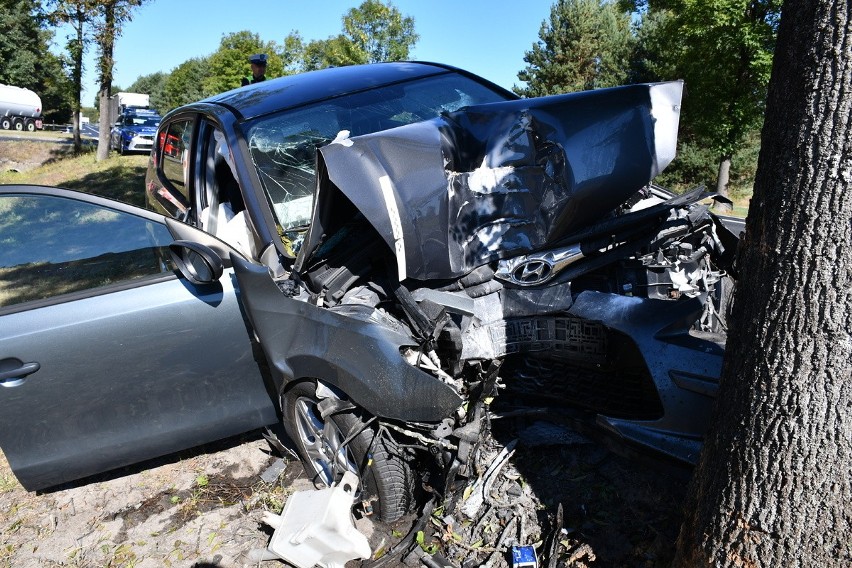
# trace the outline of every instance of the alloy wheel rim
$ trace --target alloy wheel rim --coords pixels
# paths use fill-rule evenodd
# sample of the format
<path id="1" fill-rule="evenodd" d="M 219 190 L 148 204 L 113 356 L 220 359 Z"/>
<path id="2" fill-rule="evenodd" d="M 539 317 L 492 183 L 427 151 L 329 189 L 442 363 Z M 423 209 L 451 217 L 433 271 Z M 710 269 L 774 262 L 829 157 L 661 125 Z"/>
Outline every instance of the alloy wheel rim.
<path id="1" fill-rule="evenodd" d="M 295 403 L 296 428 L 299 441 L 320 481 L 327 486 L 331 485 L 335 477 L 347 470 L 358 473 L 354 460 L 348 448 L 340 448 L 345 438 L 337 426 L 331 421 L 327 422 L 323 420 L 317 407 L 317 402 L 309 397 L 299 397 Z"/>

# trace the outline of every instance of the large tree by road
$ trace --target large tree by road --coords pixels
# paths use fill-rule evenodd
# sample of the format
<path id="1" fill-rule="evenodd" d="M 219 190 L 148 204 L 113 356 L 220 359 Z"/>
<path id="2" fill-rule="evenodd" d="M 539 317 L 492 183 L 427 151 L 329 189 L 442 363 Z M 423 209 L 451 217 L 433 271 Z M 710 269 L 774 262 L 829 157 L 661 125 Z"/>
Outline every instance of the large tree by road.
<path id="1" fill-rule="evenodd" d="M 847 0 L 787 0 L 783 8 L 771 78 L 757 177 L 741 253 L 741 274 L 713 429 L 708 436 L 695 477 L 679 542 L 676 567 L 852 566 L 852 222 L 852 4 Z"/>
<path id="2" fill-rule="evenodd" d="M 81 101 L 83 70 L 83 58 L 91 39 L 95 19 L 97 15 L 94 0 L 48 0 L 45 4 L 47 10 L 46 14 L 49 21 L 57 25 L 66 24 L 73 30 L 73 34 L 68 38 L 66 45 L 70 59 L 72 86 L 72 108 L 73 140 L 75 152 L 79 153 L 82 149 L 82 142 L 80 128 L 80 121 L 82 105 Z"/>
<path id="3" fill-rule="evenodd" d="M 342 17 L 343 33 L 324 40 L 312 40 L 301 48 L 302 70 L 307 71 L 328 67 L 372 63 L 387 61 L 401 61 L 409 59 L 410 50 L 416 43 L 419 37 L 414 28 L 415 23 L 413 18 L 403 15 L 390 1 L 386 4 L 379 0 L 366 0 L 357 7 L 351 9 Z"/>
<path id="4" fill-rule="evenodd" d="M 519 95 L 534 97 L 596 88 L 617 86 L 627 82 L 629 71 L 628 65 L 634 40 L 630 28 L 630 14 L 615 3 L 604 0 L 558 0 L 551 8 L 549 20 L 543 21 L 539 33 L 539 39 L 523 57 L 528 66 L 518 73 L 518 78 L 527 83 L 527 87 L 514 87 Z"/>
<path id="5" fill-rule="evenodd" d="M 99 51 L 98 66 L 99 87 L 98 98 L 100 107 L 98 148 L 96 158 L 99 162 L 109 156 L 109 141 L 111 125 L 110 121 L 108 100 L 111 94 L 114 63 L 114 49 L 115 39 L 120 35 L 123 24 L 130 19 L 132 10 L 142 4 L 146 0 L 96 0 L 95 6 L 100 18 L 97 23 L 95 39 Z"/>

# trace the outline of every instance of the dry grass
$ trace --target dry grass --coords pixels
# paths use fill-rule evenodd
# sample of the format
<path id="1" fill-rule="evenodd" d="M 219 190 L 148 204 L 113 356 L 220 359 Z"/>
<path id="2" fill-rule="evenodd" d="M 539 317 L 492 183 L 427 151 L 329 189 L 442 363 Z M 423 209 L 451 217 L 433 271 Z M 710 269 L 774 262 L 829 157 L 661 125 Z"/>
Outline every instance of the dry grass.
<path id="1" fill-rule="evenodd" d="M 144 205 L 144 178 L 148 159 L 147 155 L 120 156 L 113 154 L 106 160 L 98 162 L 93 151 L 87 151 L 74 157 L 70 144 L 24 141 L 0 140 L 0 184 L 31 184 L 64 187 L 112 198 L 139 206 Z"/>
<path id="2" fill-rule="evenodd" d="M 214 566 L 229 568 L 247 565 L 250 550 L 266 547 L 268 534 L 258 527 L 264 511 L 271 510 L 276 513 L 297 484 L 303 490 L 308 482 L 297 479 L 302 471 L 298 464 L 289 464 L 284 474 L 275 482 L 266 483 L 259 477 L 273 458 L 268 453 L 266 443 L 256 432 L 154 461 L 89 478 L 85 482 L 36 493 L 25 491 L 15 479 L 5 458 L 0 452 L 0 568 L 95 567 L 152 568 L 163 567 Z"/>

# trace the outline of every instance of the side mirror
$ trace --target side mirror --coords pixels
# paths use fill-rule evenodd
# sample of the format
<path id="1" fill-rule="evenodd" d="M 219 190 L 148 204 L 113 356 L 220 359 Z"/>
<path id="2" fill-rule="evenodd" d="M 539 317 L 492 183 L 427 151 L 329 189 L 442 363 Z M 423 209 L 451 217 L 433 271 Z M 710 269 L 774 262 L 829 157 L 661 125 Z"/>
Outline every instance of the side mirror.
<path id="1" fill-rule="evenodd" d="M 177 240 L 169 245 L 170 255 L 173 261 L 183 276 L 192 283 L 198 285 L 210 284 L 219 280 L 223 273 L 224 266 L 223 261 L 217 253 L 207 246 L 194 242 L 182 240 Z"/>

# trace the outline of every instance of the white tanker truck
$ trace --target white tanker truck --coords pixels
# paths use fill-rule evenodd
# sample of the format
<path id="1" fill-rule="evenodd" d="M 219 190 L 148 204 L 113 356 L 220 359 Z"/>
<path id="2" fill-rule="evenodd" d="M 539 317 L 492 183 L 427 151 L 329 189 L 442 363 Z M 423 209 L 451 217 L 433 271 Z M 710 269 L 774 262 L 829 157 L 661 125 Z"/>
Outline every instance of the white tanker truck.
<path id="1" fill-rule="evenodd" d="M 28 89 L 0 84 L 0 128 L 7 130 L 12 129 L 20 131 L 32 131 L 43 128 L 41 114 L 42 110 L 41 99 L 36 93 Z"/>

